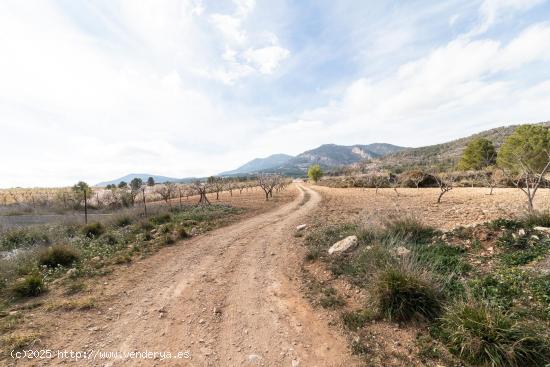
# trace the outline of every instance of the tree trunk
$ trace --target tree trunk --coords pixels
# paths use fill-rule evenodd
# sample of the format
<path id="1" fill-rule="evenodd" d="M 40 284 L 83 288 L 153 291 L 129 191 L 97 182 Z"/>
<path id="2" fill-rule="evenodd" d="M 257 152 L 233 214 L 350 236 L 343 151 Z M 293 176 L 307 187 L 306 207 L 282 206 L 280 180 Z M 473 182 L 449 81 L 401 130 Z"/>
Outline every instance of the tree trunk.
<path id="1" fill-rule="evenodd" d="M 533 196 L 528 194 L 527 197 L 528 195 L 528 210 L 530 213 L 533 212 L 534 209 L 533 202 L 534 197 Z"/>
<path id="2" fill-rule="evenodd" d="M 442 196 L 444 195 L 445 191 L 441 191 L 438 197 L 437 203 L 439 204 L 441 201 Z"/>

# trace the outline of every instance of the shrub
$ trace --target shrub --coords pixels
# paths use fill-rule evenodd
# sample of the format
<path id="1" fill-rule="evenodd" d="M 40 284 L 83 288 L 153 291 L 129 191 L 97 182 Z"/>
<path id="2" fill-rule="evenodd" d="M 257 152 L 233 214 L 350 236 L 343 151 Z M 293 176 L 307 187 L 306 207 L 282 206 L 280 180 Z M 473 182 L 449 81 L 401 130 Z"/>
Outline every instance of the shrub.
<path id="1" fill-rule="evenodd" d="M 27 297 L 34 297 L 39 295 L 45 291 L 44 283 L 42 277 L 38 274 L 30 274 L 15 283 L 12 288 L 12 292 L 15 296 L 20 298 Z"/>
<path id="2" fill-rule="evenodd" d="M 31 227 L 27 228 L 16 228 L 8 230 L 2 233 L 0 237 L 0 250 L 7 251 L 23 247 L 31 247 L 38 244 L 45 244 L 50 242 L 49 236 L 45 227 Z"/>
<path id="3" fill-rule="evenodd" d="M 384 223 L 385 229 L 386 237 L 399 237 L 415 243 L 425 242 L 430 240 L 435 233 L 435 230 L 431 227 L 425 225 L 413 217 L 395 217 L 389 219 Z"/>
<path id="4" fill-rule="evenodd" d="M 104 227 L 101 223 L 97 222 L 96 223 L 92 223 L 85 225 L 82 229 L 83 234 L 87 237 L 90 238 L 96 238 L 103 234 L 105 232 L 105 228 Z"/>
<path id="5" fill-rule="evenodd" d="M 115 234 L 111 233 L 107 233 L 104 237 L 102 237 L 103 242 L 107 244 L 108 245 L 112 246 L 116 245 L 119 241 L 119 240 Z"/>
<path id="6" fill-rule="evenodd" d="M 52 267 L 62 266 L 67 267 L 71 265 L 78 260 L 79 256 L 76 250 L 72 247 L 68 245 L 64 244 L 58 244 L 51 246 L 44 249 L 39 253 L 39 264 L 45 266 Z"/>
<path id="7" fill-rule="evenodd" d="M 442 338 L 449 347 L 450 351 L 472 364 L 499 366 L 543 366 L 550 357 L 550 343 L 547 335 L 528 324 L 514 320 L 507 314 L 484 303 L 466 302 L 460 302 L 449 307 L 441 318 L 440 330 Z"/>
<path id="8" fill-rule="evenodd" d="M 545 227 L 550 227 L 550 211 L 535 211 L 526 215 L 522 218 L 521 219 L 525 226 L 530 227 L 540 226 Z"/>
<path id="9" fill-rule="evenodd" d="M 180 239 L 190 238 L 190 235 L 184 227 L 179 227 L 177 230 L 177 234 Z"/>
<path id="10" fill-rule="evenodd" d="M 173 231 L 173 227 L 174 227 L 172 223 L 170 223 L 160 226 L 159 230 L 159 233 L 166 234 L 171 233 Z"/>
<path id="11" fill-rule="evenodd" d="M 140 223 L 140 227 L 145 231 L 150 231 L 154 229 L 154 228 L 153 224 L 149 221 L 145 220 L 142 220 Z"/>
<path id="12" fill-rule="evenodd" d="M 162 213 L 164 214 L 159 214 L 154 216 L 150 218 L 150 222 L 155 225 L 158 225 L 166 223 L 171 221 L 172 218 L 170 214 L 168 213 Z"/>
<path id="13" fill-rule="evenodd" d="M 116 218 L 115 222 L 115 226 L 120 228 L 125 227 L 132 224 L 132 220 L 133 221 L 131 217 L 126 215 L 124 215 L 117 218 Z"/>
<path id="14" fill-rule="evenodd" d="M 166 235 L 164 239 L 164 244 L 167 245 L 171 245 L 175 243 L 176 242 L 173 236 L 171 235 Z"/>
<path id="15" fill-rule="evenodd" d="M 380 314 L 391 320 L 404 321 L 409 321 L 413 319 L 426 319 L 431 320 L 438 316 L 441 310 L 441 292 L 439 288 L 427 273 L 416 271 L 409 265 L 401 265 L 399 266 L 391 266 L 380 271 L 375 282 L 374 294 Z"/>
<path id="16" fill-rule="evenodd" d="M 489 227 L 493 229 L 501 229 L 501 228 L 505 229 L 514 230 L 518 229 L 522 227 L 522 223 L 516 220 L 501 218 L 489 222 Z"/>

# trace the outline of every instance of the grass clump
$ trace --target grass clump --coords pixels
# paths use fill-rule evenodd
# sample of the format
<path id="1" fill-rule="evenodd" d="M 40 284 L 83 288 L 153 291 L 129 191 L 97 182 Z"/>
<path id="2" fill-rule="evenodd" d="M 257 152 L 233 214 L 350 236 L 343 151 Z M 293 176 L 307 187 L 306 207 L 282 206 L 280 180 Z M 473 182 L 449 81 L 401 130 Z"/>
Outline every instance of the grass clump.
<path id="1" fill-rule="evenodd" d="M 25 348 L 32 344 L 39 339 L 40 335 L 35 333 L 27 333 L 23 334 L 15 334 L 7 335 L 3 336 L 0 340 L 3 347 L 4 345 L 4 350 L 8 356 L 11 351 L 17 351 Z"/>
<path id="2" fill-rule="evenodd" d="M 171 221 L 172 220 L 172 216 L 168 213 L 161 213 L 163 214 L 158 214 L 150 218 L 149 221 L 154 225 L 159 225 L 167 223 Z"/>
<path id="3" fill-rule="evenodd" d="M 185 227 L 180 226 L 180 227 L 177 228 L 177 235 L 179 239 L 185 239 L 190 237 L 190 235 L 187 231 Z"/>
<path id="4" fill-rule="evenodd" d="M 342 315 L 342 320 L 345 326 L 351 330 L 356 331 L 363 327 L 366 323 L 376 318 L 376 315 L 372 311 L 367 309 L 362 310 L 349 312 L 344 312 Z"/>
<path id="5" fill-rule="evenodd" d="M 521 221 L 512 219 L 503 218 L 499 218 L 488 223 L 489 228 L 494 229 L 499 229 L 516 230 L 522 227 L 523 226 Z"/>
<path id="6" fill-rule="evenodd" d="M 67 295 L 72 295 L 77 294 L 85 290 L 86 288 L 86 284 L 80 281 L 72 281 L 74 282 L 70 282 L 65 290 L 64 294 Z"/>
<path id="7" fill-rule="evenodd" d="M 46 290 L 43 279 L 39 274 L 30 274 L 15 282 L 12 287 L 12 293 L 15 297 L 19 298 L 32 297 L 38 296 Z"/>
<path id="8" fill-rule="evenodd" d="M 132 224 L 133 220 L 130 216 L 126 215 L 121 216 L 117 217 L 114 223 L 115 226 L 121 228 L 126 227 Z"/>
<path id="9" fill-rule="evenodd" d="M 79 255 L 77 251 L 71 246 L 66 244 L 57 244 L 48 247 L 42 250 L 39 254 L 39 264 L 45 266 L 52 268 L 59 266 L 67 267 L 70 266 L 79 259 Z"/>
<path id="10" fill-rule="evenodd" d="M 428 242 L 433 237 L 436 232 L 434 228 L 425 225 L 413 217 L 392 217 L 385 221 L 384 225 L 385 229 L 385 236 L 392 238 L 400 238 L 408 241 L 414 243 Z"/>
<path id="11" fill-rule="evenodd" d="M 91 238 L 96 238 L 102 235 L 105 231 L 105 227 L 101 223 L 97 222 L 93 223 L 91 223 L 86 225 L 82 228 L 82 232 L 86 237 Z"/>
<path id="12" fill-rule="evenodd" d="M 502 311 L 487 304 L 475 302 L 458 302 L 448 308 L 441 319 L 440 332 L 451 352 L 470 363 L 478 365 L 503 366 L 517 367 L 522 366 L 542 366 L 550 359 L 550 344 L 547 333 L 539 330 L 529 324 L 517 321 Z"/>
<path id="13" fill-rule="evenodd" d="M 422 320 L 431 320 L 438 316 L 442 308 L 440 287 L 431 279 L 427 273 L 415 270 L 409 265 L 401 265 L 399 266 L 391 266 L 381 270 L 377 277 L 374 289 L 374 294 L 377 305 L 380 314 L 391 320 L 401 321 Z"/>
<path id="14" fill-rule="evenodd" d="M 335 308 L 340 307 L 345 305 L 345 302 L 343 298 L 337 294 L 336 290 L 333 288 L 325 288 L 323 291 L 323 295 L 319 302 L 320 302 L 320 305 L 324 308 Z"/>
<path id="15" fill-rule="evenodd" d="M 42 226 L 36 226 L 38 227 L 18 228 L 11 229 L 0 233 L 0 251 L 9 251 L 18 248 L 26 248 L 41 244 L 46 244 L 50 243 L 50 237 L 47 228 Z"/>
<path id="16" fill-rule="evenodd" d="M 533 227 L 537 226 L 546 227 L 550 227 L 550 211 L 535 211 L 525 215 L 521 220 L 523 224 L 528 227 Z"/>

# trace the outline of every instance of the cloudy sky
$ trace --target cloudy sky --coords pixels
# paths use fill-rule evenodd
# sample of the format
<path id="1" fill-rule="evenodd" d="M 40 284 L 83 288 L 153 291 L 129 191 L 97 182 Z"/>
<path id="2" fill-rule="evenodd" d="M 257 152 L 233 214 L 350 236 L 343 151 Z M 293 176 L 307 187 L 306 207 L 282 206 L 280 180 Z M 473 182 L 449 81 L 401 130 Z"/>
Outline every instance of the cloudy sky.
<path id="1" fill-rule="evenodd" d="M 235 167 L 251 159 L 276 153 L 296 154 L 324 143 L 350 144 L 384 142 L 408 146 L 434 144 L 493 127 L 515 123 L 550 120 L 550 1 L 538 0 L 380 1 L 286 0 L 79 0 L 39 1 L 2 0 L 0 4 L 0 187 L 69 185 L 81 179 L 93 183 L 137 171 L 179 177 L 211 174 Z"/>

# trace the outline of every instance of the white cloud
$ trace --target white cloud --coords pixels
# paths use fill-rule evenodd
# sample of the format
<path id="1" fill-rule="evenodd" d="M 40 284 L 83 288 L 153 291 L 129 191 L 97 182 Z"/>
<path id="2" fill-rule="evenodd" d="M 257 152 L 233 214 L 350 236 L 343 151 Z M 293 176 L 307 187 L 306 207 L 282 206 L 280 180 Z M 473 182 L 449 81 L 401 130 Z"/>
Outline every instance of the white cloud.
<path id="1" fill-rule="evenodd" d="M 196 61 L 209 55 L 211 50 L 199 48 L 196 39 L 201 37 L 200 29 L 188 14 L 192 2 L 167 1 L 157 9 L 152 2 L 142 2 L 136 7 L 129 7 L 123 2 L 117 12 L 108 14 L 118 19 L 117 34 L 124 35 L 124 42 L 118 45 L 128 49 L 114 49 L 100 39 L 83 33 L 52 4 L 45 2 L 33 4 L 18 2 L 0 4 L 0 53 L 6 56 L 0 59 L 0 122 L 3 132 L 0 136 L 0 155 L 13 158 L 0 165 L 1 185 L 20 185 L 35 182 L 42 185 L 68 184 L 81 178 L 93 182 L 134 171 L 146 171 L 176 176 L 209 174 L 227 167 L 234 154 L 218 154 L 247 140 L 249 131 L 253 131 L 252 119 L 239 113 L 236 108 L 228 110 L 216 97 L 203 93 L 186 74 Z M 192 58 L 185 54 L 188 47 L 195 51 Z M 186 34 L 192 29 L 194 41 Z M 221 140 L 219 136 L 232 136 Z M 155 152 L 148 156 L 145 151 Z"/>
<path id="2" fill-rule="evenodd" d="M 469 32 L 467 34 L 468 37 L 475 36 L 485 33 L 492 26 L 502 20 L 502 18 L 513 16 L 516 12 L 522 12 L 530 9 L 547 1 L 548 0 L 484 0 L 479 9 L 481 19 L 480 23 Z"/>
<path id="3" fill-rule="evenodd" d="M 221 56 L 228 63 L 213 71 L 206 71 L 206 74 L 227 84 L 232 84 L 239 79 L 250 76 L 257 72 L 261 74 L 271 74 L 280 66 L 281 62 L 290 55 L 290 51 L 280 45 L 279 40 L 276 35 L 268 31 L 261 32 L 253 35 L 248 33 L 244 28 L 245 21 L 253 12 L 256 4 L 254 0 L 234 0 L 235 10 L 233 14 L 210 14 L 210 20 L 219 31 L 225 44 L 225 50 Z"/>
<path id="4" fill-rule="evenodd" d="M 279 65 L 283 60 L 289 56 L 289 52 L 288 50 L 278 46 L 269 46 L 265 47 L 256 49 L 249 49 L 244 52 L 244 57 L 247 62 L 253 65 L 263 74 L 271 74 Z"/>
<path id="5" fill-rule="evenodd" d="M 550 24 L 542 23 L 529 27 L 506 44 L 490 39 L 470 41 L 460 38 L 434 50 L 424 57 L 404 64 L 392 75 L 381 79 L 360 78 L 350 84 L 340 99 L 332 101 L 325 107 L 304 112 L 298 121 L 270 132 L 259 144 L 268 144 L 272 140 L 292 139 L 306 141 L 314 146 L 329 141 L 345 142 L 349 144 L 372 141 L 384 141 L 410 146 L 424 145 L 438 140 L 443 141 L 465 134 L 464 131 L 473 133 L 481 127 L 491 127 L 514 122 L 533 122 L 547 120 L 550 115 L 550 80 L 541 80 L 527 87 L 522 80 L 503 80 L 497 76 L 502 72 L 524 70 L 533 63 L 550 60 L 550 53 L 546 45 L 550 44 Z"/>

